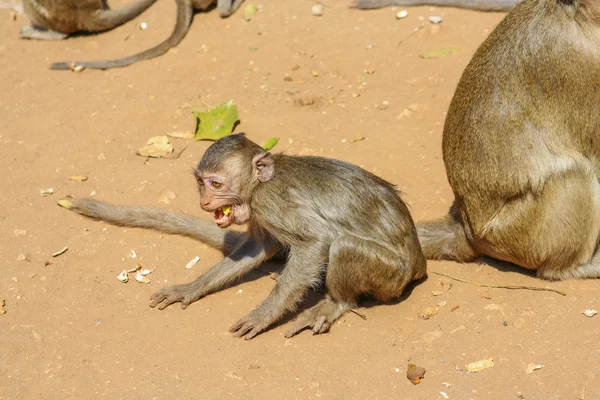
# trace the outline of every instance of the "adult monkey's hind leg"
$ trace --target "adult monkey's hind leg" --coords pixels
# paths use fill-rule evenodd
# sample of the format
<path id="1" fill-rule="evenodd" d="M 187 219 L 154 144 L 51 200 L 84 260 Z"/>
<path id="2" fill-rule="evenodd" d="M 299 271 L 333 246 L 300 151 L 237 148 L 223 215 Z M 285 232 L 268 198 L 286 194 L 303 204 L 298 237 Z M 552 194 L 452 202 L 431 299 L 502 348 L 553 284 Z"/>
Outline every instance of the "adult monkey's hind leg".
<path id="1" fill-rule="evenodd" d="M 595 260 L 600 230 L 600 186 L 591 165 L 579 164 L 566 171 L 562 171 L 546 178 L 543 187 L 535 193 L 526 192 L 518 197 L 505 202 L 502 208 L 488 221 L 472 221 L 475 234 L 474 244 L 483 254 L 519 265 L 536 271 L 538 277 L 551 280 L 600 277 L 600 268 Z"/>
<path id="2" fill-rule="evenodd" d="M 391 251 L 377 243 L 350 235 L 346 235 L 337 239 L 332 243 L 329 253 L 329 262 L 325 281 L 327 292 L 326 298 L 313 307 L 303 312 L 285 334 L 288 338 L 307 328 L 312 329 L 313 333 L 318 334 L 327 332 L 333 322 L 348 310 L 356 306 L 358 297 L 362 294 L 368 293 L 374 296 L 377 300 L 385 302 L 400 296 L 408 283 L 413 280 L 421 279 L 426 273 L 426 262 L 420 252 L 408 245 L 408 250 L 400 249 L 396 252 Z"/>
<path id="3" fill-rule="evenodd" d="M 68 37 L 68 34 L 33 25 L 28 25 L 21 28 L 19 37 L 22 39 L 43 40 L 62 40 Z"/>

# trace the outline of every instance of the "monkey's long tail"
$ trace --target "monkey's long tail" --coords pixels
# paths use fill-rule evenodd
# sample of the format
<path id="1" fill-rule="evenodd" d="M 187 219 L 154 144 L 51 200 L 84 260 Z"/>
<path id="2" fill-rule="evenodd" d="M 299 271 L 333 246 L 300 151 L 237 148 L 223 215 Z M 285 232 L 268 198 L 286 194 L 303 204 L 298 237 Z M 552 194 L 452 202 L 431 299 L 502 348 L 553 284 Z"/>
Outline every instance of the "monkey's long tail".
<path id="1" fill-rule="evenodd" d="M 57 201 L 60 206 L 88 217 L 101 220 L 117 226 L 152 229 L 166 233 L 183 235 L 200 241 L 225 253 L 230 253 L 245 237 L 246 233 L 218 228 L 215 224 L 181 213 L 158 208 L 135 206 L 115 205 L 91 199 L 77 199 L 68 197 Z"/>
<path id="2" fill-rule="evenodd" d="M 173 32 L 165 41 L 154 47 L 137 54 L 122 58 L 112 60 L 92 61 L 56 62 L 51 65 L 49 69 L 58 70 L 69 70 L 76 66 L 80 66 L 92 69 L 107 69 L 127 66 L 139 61 L 151 59 L 166 53 L 169 49 L 177 45 L 185 36 L 188 30 L 192 20 L 194 10 L 191 0 L 176 0 L 177 6 L 177 20 Z"/>
<path id="3" fill-rule="evenodd" d="M 482 11 L 487 11 L 506 12 L 510 10 L 523 0 L 356 0 L 352 8 L 365 9 L 374 9 L 392 6 L 441 6 L 475 10 Z"/>
<path id="4" fill-rule="evenodd" d="M 471 245 L 467 239 L 463 225 L 453 211 L 448 215 L 438 220 L 416 223 L 418 238 L 424 254 L 427 259 L 443 259 L 461 262 L 466 262 L 471 261 L 480 256 Z"/>

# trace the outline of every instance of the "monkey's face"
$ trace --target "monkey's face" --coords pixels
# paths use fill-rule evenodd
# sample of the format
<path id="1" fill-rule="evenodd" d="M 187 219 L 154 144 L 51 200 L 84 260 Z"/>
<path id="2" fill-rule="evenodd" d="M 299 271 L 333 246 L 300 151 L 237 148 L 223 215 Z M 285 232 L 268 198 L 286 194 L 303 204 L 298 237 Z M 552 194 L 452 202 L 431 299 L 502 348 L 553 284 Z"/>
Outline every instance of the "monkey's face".
<path id="1" fill-rule="evenodd" d="M 196 171 L 195 176 L 198 183 L 200 198 L 200 205 L 203 210 L 214 214 L 215 221 L 219 227 L 224 228 L 228 227 L 232 224 L 246 224 L 250 217 L 250 209 L 247 202 L 240 194 L 240 188 L 233 179 L 228 179 L 221 174 L 207 173 Z"/>

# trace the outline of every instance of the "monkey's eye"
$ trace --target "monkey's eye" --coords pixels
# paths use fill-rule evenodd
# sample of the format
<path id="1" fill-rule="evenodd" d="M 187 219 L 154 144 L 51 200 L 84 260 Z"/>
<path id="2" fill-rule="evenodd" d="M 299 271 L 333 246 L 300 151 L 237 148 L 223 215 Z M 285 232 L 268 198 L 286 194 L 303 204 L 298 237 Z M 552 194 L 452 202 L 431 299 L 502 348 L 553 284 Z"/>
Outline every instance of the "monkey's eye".
<path id="1" fill-rule="evenodd" d="M 204 186 L 204 183 L 202 179 L 198 178 L 197 181 L 200 186 Z"/>
<path id="2" fill-rule="evenodd" d="M 216 181 L 212 181 L 211 184 L 211 186 L 217 189 L 221 188 L 222 186 L 222 184 L 221 183 Z"/>

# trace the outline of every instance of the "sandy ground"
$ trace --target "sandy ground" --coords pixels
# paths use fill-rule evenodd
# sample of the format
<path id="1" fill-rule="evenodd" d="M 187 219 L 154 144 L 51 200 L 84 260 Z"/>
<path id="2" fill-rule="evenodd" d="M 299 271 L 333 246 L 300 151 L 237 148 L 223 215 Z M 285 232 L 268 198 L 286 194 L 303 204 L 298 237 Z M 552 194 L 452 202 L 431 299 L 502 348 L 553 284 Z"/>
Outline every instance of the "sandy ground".
<path id="1" fill-rule="evenodd" d="M 6 314 L 0 316 L 0 399 L 319 399 L 598 399 L 600 316 L 586 318 L 581 311 L 600 307 L 600 289 L 595 281 L 542 282 L 520 269 L 484 260 L 475 264 L 429 262 L 429 277 L 402 300 L 387 305 L 367 304 L 361 309 L 368 320 L 347 313 L 326 335 L 314 336 L 306 332 L 286 341 L 284 323 L 247 342 L 230 336 L 228 326 L 261 302 L 275 284 L 265 273 L 256 272 L 239 285 L 202 299 L 184 311 L 177 306 L 161 311 L 148 308 L 149 295 L 165 285 L 188 282 L 220 260 L 220 253 L 189 239 L 136 229 L 124 229 L 85 219 L 55 205 L 63 195 L 87 196 L 95 190 L 97 199 L 166 207 L 201 215 L 191 170 L 210 143 L 174 140 L 176 150 L 188 146 L 179 160 L 145 159 L 134 153 L 151 136 L 194 129 L 193 108 L 203 109 L 233 99 L 238 104 L 241 130 L 260 143 L 275 135 L 281 139 L 275 150 L 291 153 L 324 155 L 356 163 L 398 185 L 416 220 L 432 219 L 445 214 L 452 200 L 441 157 L 441 135 L 446 110 L 461 73 L 475 50 L 504 15 L 425 7 L 411 8 L 409 18 L 396 21 L 394 9 L 371 11 L 349 10 L 343 2 L 325 1 L 325 15 L 318 18 L 311 15 L 311 1 L 263 0 L 261 11 L 248 23 L 239 14 L 222 21 L 215 12 L 197 13 L 189 33 L 178 47 L 158 59 L 111 71 L 60 72 L 47 70 L 49 62 L 73 59 L 98 59 L 131 54 L 159 42 L 169 34 L 176 10 L 172 1 L 160 1 L 133 22 L 107 33 L 50 43 L 18 40 L 18 29 L 28 21 L 22 15 L 13 22 L 8 11 L 0 10 L 0 161 L 3 177 L 0 218 L 0 298 L 6 301 Z M 482 288 L 448 280 L 434 271 L 469 280 L 504 285 L 536 285 L 566 291 L 566 297 L 550 292 Z M 134 267 L 136 261 L 153 270 L 150 284 L 122 283 L 115 278 L 122 269 Z M 427 369 L 425 380 L 413 386 L 405 376 L 409 361 Z M 446 47 L 459 47 L 458 54 L 423 60 L 419 54 Z M 494 367 L 468 374 L 466 364 L 493 357 Z M 416 316 L 426 307 L 439 307 L 438 314 L 425 321 Z M 65 245 L 69 250 L 46 267 L 44 262 Z M 440 14 L 445 21 L 434 29 L 425 18 Z M 202 260 L 190 271 L 183 266 L 197 254 Z M 56 194 L 42 198 L 39 189 L 52 187 Z M 86 182 L 69 181 L 71 175 L 88 175 Z M 138 253 L 138 261 L 127 258 L 132 248 Z M 527 374 L 528 364 L 543 366 Z M 136 28 L 142 20 L 148 24 L 146 31 Z M 424 28 L 410 37 L 425 17 Z"/>

